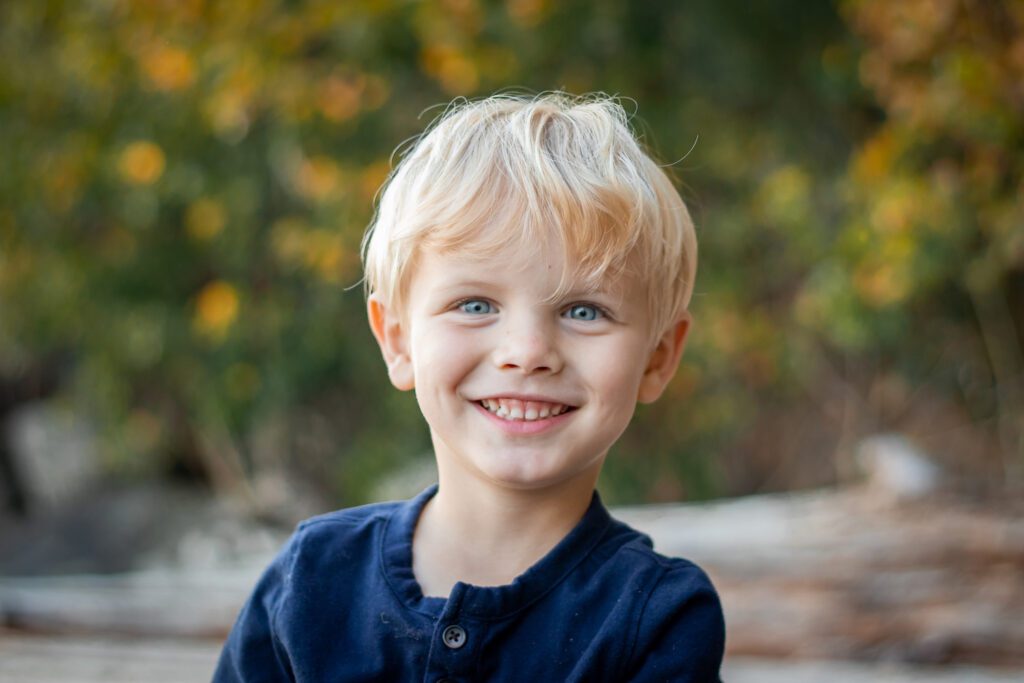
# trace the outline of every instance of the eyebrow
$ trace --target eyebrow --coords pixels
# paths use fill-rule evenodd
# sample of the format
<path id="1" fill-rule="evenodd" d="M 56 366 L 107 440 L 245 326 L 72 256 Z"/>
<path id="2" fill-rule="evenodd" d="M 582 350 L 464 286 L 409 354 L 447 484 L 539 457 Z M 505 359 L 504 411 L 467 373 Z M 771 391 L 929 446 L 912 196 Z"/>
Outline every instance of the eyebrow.
<path id="1" fill-rule="evenodd" d="M 498 287 L 497 283 L 476 279 L 468 279 L 466 280 L 457 280 L 453 282 L 444 284 L 438 287 L 436 291 L 447 292 L 452 290 L 469 289 L 492 289 Z"/>
<path id="2" fill-rule="evenodd" d="M 503 286 L 492 281 L 476 279 L 467 279 L 465 280 L 459 280 L 439 286 L 436 291 L 444 293 L 454 290 L 469 289 L 494 289 Z M 596 289 L 582 288 L 578 288 L 567 291 L 564 295 L 565 299 L 585 298 L 597 296 L 600 297 L 617 298 L 619 294 L 616 290 L 609 288 L 602 287 Z"/>

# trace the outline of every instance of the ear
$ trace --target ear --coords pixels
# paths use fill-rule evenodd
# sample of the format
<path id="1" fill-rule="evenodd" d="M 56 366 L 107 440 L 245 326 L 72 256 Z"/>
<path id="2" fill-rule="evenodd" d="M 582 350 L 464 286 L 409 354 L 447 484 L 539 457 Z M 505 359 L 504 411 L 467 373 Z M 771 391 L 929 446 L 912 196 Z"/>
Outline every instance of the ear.
<path id="1" fill-rule="evenodd" d="M 413 389 L 415 385 L 409 345 L 408 331 L 402 320 L 375 295 L 370 295 L 367 305 L 370 327 L 379 345 L 388 370 L 390 380 L 397 389 L 404 391 Z"/>
<path id="2" fill-rule="evenodd" d="M 686 312 L 682 318 L 677 321 L 661 336 L 650 356 L 639 386 L 637 400 L 642 403 L 652 403 L 659 398 L 677 370 L 685 344 L 686 338 L 690 328 L 691 320 L 690 313 Z"/>

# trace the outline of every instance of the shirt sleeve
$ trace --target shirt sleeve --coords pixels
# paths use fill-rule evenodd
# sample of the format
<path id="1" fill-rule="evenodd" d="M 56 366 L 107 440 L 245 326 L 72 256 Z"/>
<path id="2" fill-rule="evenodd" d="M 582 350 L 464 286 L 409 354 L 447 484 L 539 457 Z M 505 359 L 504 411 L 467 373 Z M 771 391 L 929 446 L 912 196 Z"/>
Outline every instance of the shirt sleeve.
<path id="1" fill-rule="evenodd" d="M 240 613 L 224 645 L 212 679 L 213 683 L 256 682 L 274 683 L 294 680 L 287 652 L 279 637 L 276 621 L 281 602 L 287 594 L 297 537 L 293 536 L 264 572 Z"/>
<path id="2" fill-rule="evenodd" d="M 720 670 L 725 644 L 725 625 L 719 598 L 709 579 L 698 567 L 689 565 L 667 570 L 650 595 L 641 615 L 626 680 L 636 683 L 720 683 Z"/>

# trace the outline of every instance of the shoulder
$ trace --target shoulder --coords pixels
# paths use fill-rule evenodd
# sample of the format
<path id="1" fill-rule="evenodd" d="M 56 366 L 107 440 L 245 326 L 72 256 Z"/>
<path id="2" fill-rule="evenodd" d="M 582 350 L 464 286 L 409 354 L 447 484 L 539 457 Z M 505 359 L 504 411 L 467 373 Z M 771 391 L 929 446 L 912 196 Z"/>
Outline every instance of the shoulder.
<path id="1" fill-rule="evenodd" d="M 261 601 L 270 615 L 278 615 L 289 605 L 294 606 L 299 598 L 329 591 L 339 575 L 348 577 L 350 585 L 376 573 L 379 546 L 391 518 L 406 502 L 374 504 L 339 510 L 315 516 L 300 522 L 261 576 L 251 599 Z"/>
<path id="2" fill-rule="evenodd" d="M 311 517 L 299 523 L 293 536 L 301 541 L 321 540 L 325 537 L 333 537 L 375 528 L 386 524 L 397 510 L 409 503 L 406 502 L 386 502 L 341 509 Z"/>
<path id="3" fill-rule="evenodd" d="M 378 546 L 393 516 L 408 502 L 389 502 L 372 504 L 333 511 L 307 519 L 299 523 L 284 549 L 290 556 L 288 561 L 292 568 L 297 571 L 318 569 L 327 570 L 329 565 L 342 562 L 350 566 L 353 561 L 361 558 L 365 560 L 375 556 L 372 550 Z"/>
<path id="4" fill-rule="evenodd" d="M 383 534 L 388 522 L 404 503 L 385 503 L 341 510 L 317 516 L 301 522 L 262 574 L 233 627 L 226 644 L 214 680 L 268 680 L 268 671 L 273 672 L 274 680 L 291 680 L 290 661 L 295 649 L 307 640 L 312 625 L 332 612 L 322 606 L 329 601 L 338 604 L 352 586 L 368 584 L 367 577 L 375 574 L 375 543 Z"/>
<path id="5" fill-rule="evenodd" d="M 696 597 L 718 603 L 717 593 L 707 573 L 695 563 L 685 558 L 665 555 L 655 550 L 652 540 L 649 536 L 614 518 L 610 535 L 614 539 L 611 544 L 617 549 L 618 561 L 642 569 L 648 579 L 649 597 L 658 599 L 659 603 L 685 602 Z"/>
<path id="6" fill-rule="evenodd" d="M 642 578 L 642 590 L 637 591 L 638 604 L 632 631 L 632 646 L 628 661 L 630 680 L 652 680 L 717 681 L 725 643 L 725 624 L 719 596 L 707 573 L 692 561 L 655 552 L 649 537 L 620 522 L 616 522 L 614 533 L 623 541 L 617 544 L 616 562 L 632 567 Z"/>
<path id="7" fill-rule="evenodd" d="M 662 617 L 693 620 L 703 630 L 711 627 L 724 629 L 724 623 L 719 596 L 714 586 L 705 571 L 694 563 L 682 558 L 674 558 L 657 555 L 658 575 L 649 592 L 644 610 L 644 618 L 648 620 Z"/>
<path id="8" fill-rule="evenodd" d="M 683 621 L 696 621 L 713 627 L 722 622 L 720 603 L 717 592 L 706 572 L 691 560 L 669 556 L 656 552 L 650 537 L 615 519 L 593 554 L 593 559 L 600 567 L 595 573 L 612 577 L 623 590 L 629 592 L 640 609 L 637 619 L 644 622 L 665 618 L 677 618 Z"/>
<path id="9" fill-rule="evenodd" d="M 654 550 L 650 540 L 646 535 L 635 532 L 639 537 L 621 546 L 620 552 L 628 556 L 632 562 L 647 566 L 653 577 L 652 594 L 656 592 L 664 598 L 674 596 L 680 599 L 687 599 L 692 595 L 707 595 L 717 600 L 717 593 L 710 579 L 704 570 L 692 561 L 679 557 L 666 556 Z"/>
<path id="10" fill-rule="evenodd" d="M 695 591 L 706 590 L 715 591 L 706 573 L 697 565 L 691 561 L 683 558 L 664 555 L 655 550 L 650 537 L 619 520 L 612 518 L 612 522 L 596 552 L 602 561 L 615 565 L 630 567 L 634 571 L 642 573 L 656 583 L 683 589 L 688 588 Z"/>

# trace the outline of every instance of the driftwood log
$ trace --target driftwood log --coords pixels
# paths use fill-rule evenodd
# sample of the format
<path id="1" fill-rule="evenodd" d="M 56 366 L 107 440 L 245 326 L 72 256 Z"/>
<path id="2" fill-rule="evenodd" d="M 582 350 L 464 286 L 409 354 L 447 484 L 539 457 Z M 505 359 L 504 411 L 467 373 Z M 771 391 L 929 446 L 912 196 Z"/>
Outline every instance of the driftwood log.
<path id="1" fill-rule="evenodd" d="M 759 496 L 713 503 L 619 508 L 616 515 L 651 535 L 660 551 L 691 558 L 707 569 L 721 592 L 728 626 L 728 650 L 731 656 L 813 659 L 851 659 L 938 664 L 979 664 L 1024 668 L 1024 515 L 972 506 L 952 499 L 931 498 L 899 503 L 884 501 L 869 491 L 846 490 Z M 22 632 L 84 636 L 223 637 L 270 554 L 261 552 L 228 567 L 176 568 L 108 575 L 17 578 L 0 576 L 0 625 Z"/>
<path id="2" fill-rule="evenodd" d="M 1024 514 L 975 507 L 961 501 L 936 497 L 898 502 L 866 488 L 841 492 L 823 491 L 798 494 L 759 496 L 713 504 L 622 509 L 619 516 L 651 534 L 662 552 L 689 557 L 705 567 L 720 590 L 726 615 L 729 652 L 734 655 L 785 658 L 888 660 L 926 664 L 969 663 L 1024 667 Z"/>

